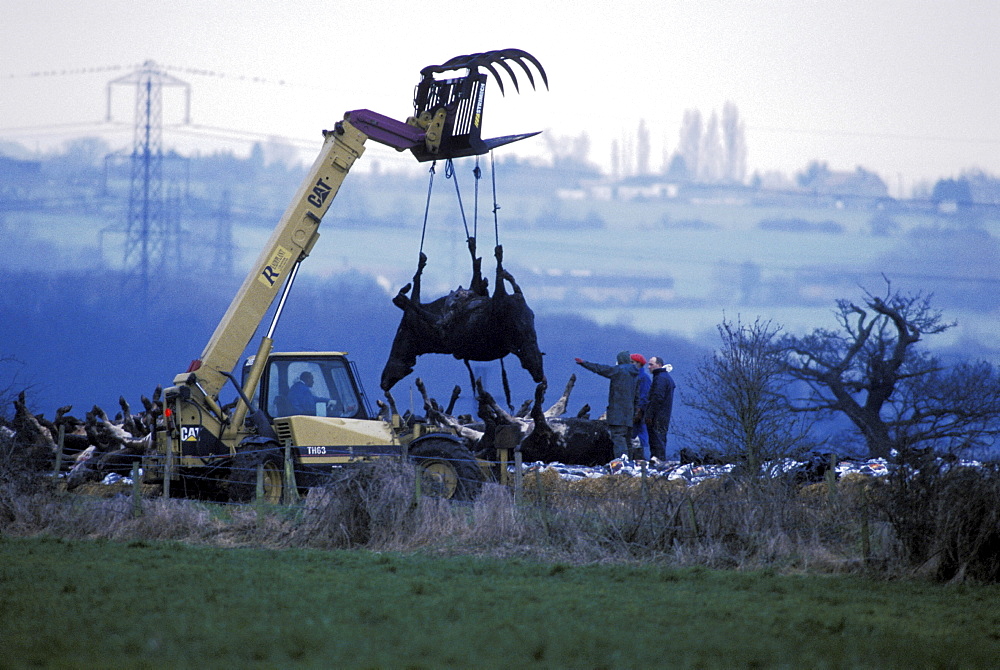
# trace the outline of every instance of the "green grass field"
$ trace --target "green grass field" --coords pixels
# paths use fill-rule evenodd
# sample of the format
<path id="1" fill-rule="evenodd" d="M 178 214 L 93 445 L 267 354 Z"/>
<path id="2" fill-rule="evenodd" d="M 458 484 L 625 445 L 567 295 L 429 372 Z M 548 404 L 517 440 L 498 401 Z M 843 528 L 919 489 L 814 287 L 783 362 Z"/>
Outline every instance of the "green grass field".
<path id="1" fill-rule="evenodd" d="M 0 642 L 4 667 L 322 667 L 326 668 L 661 667 L 923 667 L 988 668 L 1000 657 L 1000 586 L 948 586 L 914 582 L 876 582 L 841 576 L 797 576 L 657 567 L 575 566 L 522 561 L 336 551 L 224 549 L 146 542 L 73 541 L 0 537 Z"/>

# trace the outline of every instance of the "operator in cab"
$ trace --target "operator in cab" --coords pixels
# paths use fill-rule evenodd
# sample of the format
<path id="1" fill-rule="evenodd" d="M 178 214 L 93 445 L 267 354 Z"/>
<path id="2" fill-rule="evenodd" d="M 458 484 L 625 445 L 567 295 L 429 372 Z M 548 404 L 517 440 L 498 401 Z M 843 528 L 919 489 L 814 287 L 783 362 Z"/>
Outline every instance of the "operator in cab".
<path id="1" fill-rule="evenodd" d="M 324 403 L 329 402 L 328 398 L 320 397 L 313 394 L 312 389 L 314 382 L 314 378 L 312 373 L 308 371 L 304 371 L 299 375 L 299 379 L 291 386 L 287 395 L 288 402 L 293 413 L 297 415 L 316 415 L 316 405 L 321 402 Z"/>

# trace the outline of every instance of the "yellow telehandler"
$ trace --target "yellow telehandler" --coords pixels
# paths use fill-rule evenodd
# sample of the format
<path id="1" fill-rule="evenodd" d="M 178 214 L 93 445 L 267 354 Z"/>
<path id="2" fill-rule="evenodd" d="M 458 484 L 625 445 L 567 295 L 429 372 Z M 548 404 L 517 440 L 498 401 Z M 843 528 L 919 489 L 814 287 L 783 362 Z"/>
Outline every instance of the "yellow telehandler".
<path id="1" fill-rule="evenodd" d="M 153 453 L 143 457 L 144 482 L 162 482 L 165 495 L 182 481 L 204 478 L 222 479 L 231 501 L 248 501 L 260 491 L 269 503 L 291 499 L 316 476 L 353 462 L 389 456 L 408 456 L 419 466 L 425 491 L 448 498 L 469 499 L 477 495 L 485 472 L 460 437 L 443 426 L 403 421 L 395 411 L 378 416 L 372 412 L 355 369 L 343 352 L 276 353 L 273 349 L 273 334 L 301 263 L 316 245 L 320 224 L 355 161 L 360 158 L 369 139 L 401 151 L 408 150 L 420 161 L 478 155 L 537 133 L 482 139 L 480 133 L 487 72 L 493 74 L 502 90 L 498 66 L 517 83 L 511 63 L 521 67 L 535 86 L 529 63 L 536 67 L 547 87 L 545 72 L 533 56 L 516 48 L 461 56 L 424 69 L 414 97 L 414 115 L 404 123 L 365 109 L 348 112 L 333 130 L 324 131 L 324 146 L 200 356 L 163 391 L 163 419 L 155 434 Z M 277 298 L 270 325 L 254 354 L 245 361 L 238 380 L 233 370 Z M 236 402 L 223 404 L 219 395 L 229 381 L 236 389 Z M 440 77 L 464 69 L 460 76 Z"/>

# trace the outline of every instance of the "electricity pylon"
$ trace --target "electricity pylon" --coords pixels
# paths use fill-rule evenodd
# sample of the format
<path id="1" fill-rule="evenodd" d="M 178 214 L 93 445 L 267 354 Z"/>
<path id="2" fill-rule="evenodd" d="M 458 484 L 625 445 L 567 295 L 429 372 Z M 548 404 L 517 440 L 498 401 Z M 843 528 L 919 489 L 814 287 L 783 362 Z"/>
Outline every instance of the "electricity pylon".
<path id="1" fill-rule="evenodd" d="M 146 61 L 138 70 L 108 83 L 107 96 L 108 100 L 107 121 L 111 120 L 111 87 L 115 85 L 131 85 L 135 87 L 135 113 L 133 145 L 130 161 L 130 185 L 125 227 L 125 244 L 124 265 L 127 277 L 139 280 L 142 298 L 148 297 L 150 279 L 169 265 L 179 266 L 179 259 L 168 258 L 180 248 L 177 243 L 180 233 L 178 216 L 167 216 L 164 192 L 162 130 L 162 93 L 165 86 L 183 87 L 185 94 L 185 124 L 190 120 L 190 85 L 166 73 L 152 61 Z"/>

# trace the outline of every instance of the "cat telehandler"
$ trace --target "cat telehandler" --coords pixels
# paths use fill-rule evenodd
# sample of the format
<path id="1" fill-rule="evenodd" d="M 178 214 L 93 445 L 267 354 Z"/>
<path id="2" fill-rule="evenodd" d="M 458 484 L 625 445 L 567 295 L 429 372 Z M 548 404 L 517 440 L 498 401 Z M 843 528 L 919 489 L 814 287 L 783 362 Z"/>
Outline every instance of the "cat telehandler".
<path id="1" fill-rule="evenodd" d="M 155 434 L 153 451 L 142 459 L 144 482 L 161 483 L 168 498 L 171 489 L 195 480 L 221 479 L 231 501 L 248 501 L 261 494 L 270 503 L 293 500 L 302 487 L 346 464 L 390 456 L 411 458 L 418 467 L 424 491 L 447 498 L 469 499 L 479 492 L 485 471 L 461 438 L 443 426 L 403 420 L 390 402 L 385 412 L 373 413 L 354 366 L 343 352 L 280 353 L 273 350 L 275 329 L 302 261 L 308 256 L 319 238 L 318 228 L 352 166 L 362 154 L 369 139 L 425 161 L 477 155 L 538 133 L 482 139 L 480 134 L 487 71 L 504 91 L 498 68 L 506 71 L 518 88 L 512 63 L 523 69 L 534 87 L 533 64 L 547 87 L 545 71 L 533 56 L 516 48 L 459 56 L 440 65 L 424 67 L 414 95 L 414 115 L 404 123 L 365 109 L 347 112 L 332 130 L 326 130 L 321 151 L 202 352 L 163 392 L 163 419 Z M 234 370 L 276 299 L 273 317 L 254 354 L 245 360 L 238 379 Z M 235 389 L 235 400 L 224 404 L 219 395 L 230 382 Z"/>

